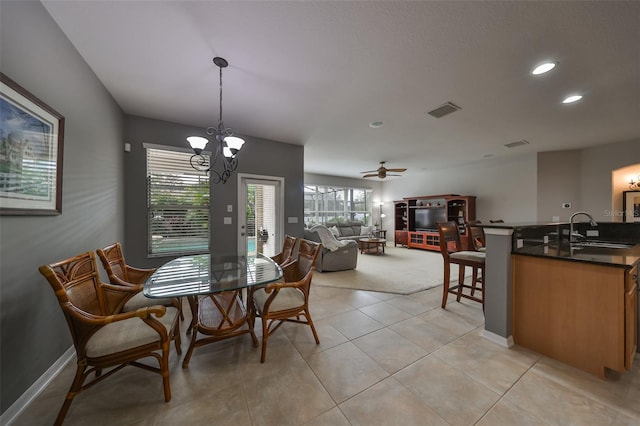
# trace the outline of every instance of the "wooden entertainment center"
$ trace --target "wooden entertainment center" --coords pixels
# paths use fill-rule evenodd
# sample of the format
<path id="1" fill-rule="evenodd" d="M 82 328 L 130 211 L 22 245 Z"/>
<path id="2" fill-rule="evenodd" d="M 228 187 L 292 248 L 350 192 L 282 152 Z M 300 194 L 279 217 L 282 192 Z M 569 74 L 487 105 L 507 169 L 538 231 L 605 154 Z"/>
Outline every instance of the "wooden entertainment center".
<path id="1" fill-rule="evenodd" d="M 408 247 L 440 251 L 438 230 L 435 222 L 454 221 L 458 223 L 463 249 L 467 251 L 469 242 L 466 233 L 465 222 L 475 220 L 475 196 L 462 196 L 454 194 L 446 194 L 442 195 L 435 195 L 412 197 L 406 197 L 401 200 L 394 201 L 394 245 L 402 244 Z"/>

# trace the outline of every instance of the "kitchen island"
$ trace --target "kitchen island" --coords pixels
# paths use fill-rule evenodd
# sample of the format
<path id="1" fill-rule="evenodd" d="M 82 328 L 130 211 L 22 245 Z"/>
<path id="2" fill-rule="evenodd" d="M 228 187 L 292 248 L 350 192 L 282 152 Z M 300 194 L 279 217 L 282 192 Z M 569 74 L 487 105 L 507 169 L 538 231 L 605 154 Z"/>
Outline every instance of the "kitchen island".
<path id="1" fill-rule="evenodd" d="M 570 244 L 566 239 L 568 223 L 485 226 L 487 237 L 487 304 L 493 302 L 493 310 L 486 306 L 485 336 L 499 343 L 517 344 L 602 377 L 606 367 L 620 372 L 629 369 L 634 359 L 638 340 L 637 274 L 640 255 L 639 224 L 602 224 L 599 239 L 617 243 L 596 247 L 584 243 Z"/>

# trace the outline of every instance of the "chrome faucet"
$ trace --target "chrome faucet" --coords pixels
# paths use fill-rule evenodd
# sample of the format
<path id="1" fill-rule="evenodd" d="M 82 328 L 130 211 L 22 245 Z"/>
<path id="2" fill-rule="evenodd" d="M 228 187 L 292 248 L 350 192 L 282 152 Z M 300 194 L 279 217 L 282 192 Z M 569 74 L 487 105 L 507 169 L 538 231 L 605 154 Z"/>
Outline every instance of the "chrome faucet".
<path id="1" fill-rule="evenodd" d="M 574 241 L 574 237 L 579 237 L 577 236 L 583 237 L 582 234 L 576 233 L 578 234 L 574 234 L 574 218 L 578 215 L 583 215 L 587 216 L 590 220 L 590 225 L 594 227 L 599 225 L 597 223 L 589 213 L 581 211 L 572 214 L 570 218 L 570 227 L 569 242 L 573 242 Z"/>

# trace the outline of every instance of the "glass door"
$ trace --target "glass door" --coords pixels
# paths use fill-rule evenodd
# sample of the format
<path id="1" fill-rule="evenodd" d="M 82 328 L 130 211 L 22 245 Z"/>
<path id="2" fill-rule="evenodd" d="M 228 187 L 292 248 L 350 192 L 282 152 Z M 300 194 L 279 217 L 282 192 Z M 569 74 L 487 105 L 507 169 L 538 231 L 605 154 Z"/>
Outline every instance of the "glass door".
<path id="1" fill-rule="evenodd" d="M 251 254 L 258 252 L 268 256 L 273 256 L 280 251 L 283 239 L 283 231 L 284 227 L 283 218 L 283 178 L 253 177 L 249 175 L 241 175 L 238 215 L 239 233 L 238 251 L 240 255 Z"/>

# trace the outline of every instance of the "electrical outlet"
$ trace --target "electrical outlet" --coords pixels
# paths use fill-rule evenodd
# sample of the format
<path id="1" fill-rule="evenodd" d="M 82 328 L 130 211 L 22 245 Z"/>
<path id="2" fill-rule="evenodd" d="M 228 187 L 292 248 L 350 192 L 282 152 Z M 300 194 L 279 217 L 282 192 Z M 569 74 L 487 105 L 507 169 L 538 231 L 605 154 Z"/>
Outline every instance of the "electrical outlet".
<path id="1" fill-rule="evenodd" d="M 598 237 L 599 235 L 599 231 L 597 230 L 586 230 L 586 236 L 589 237 Z"/>
<path id="2" fill-rule="evenodd" d="M 552 222 L 558 222 L 560 221 L 560 217 L 558 216 L 552 216 Z"/>
<path id="3" fill-rule="evenodd" d="M 571 203 L 563 203 L 562 206 L 563 209 L 570 209 L 571 207 Z"/>

